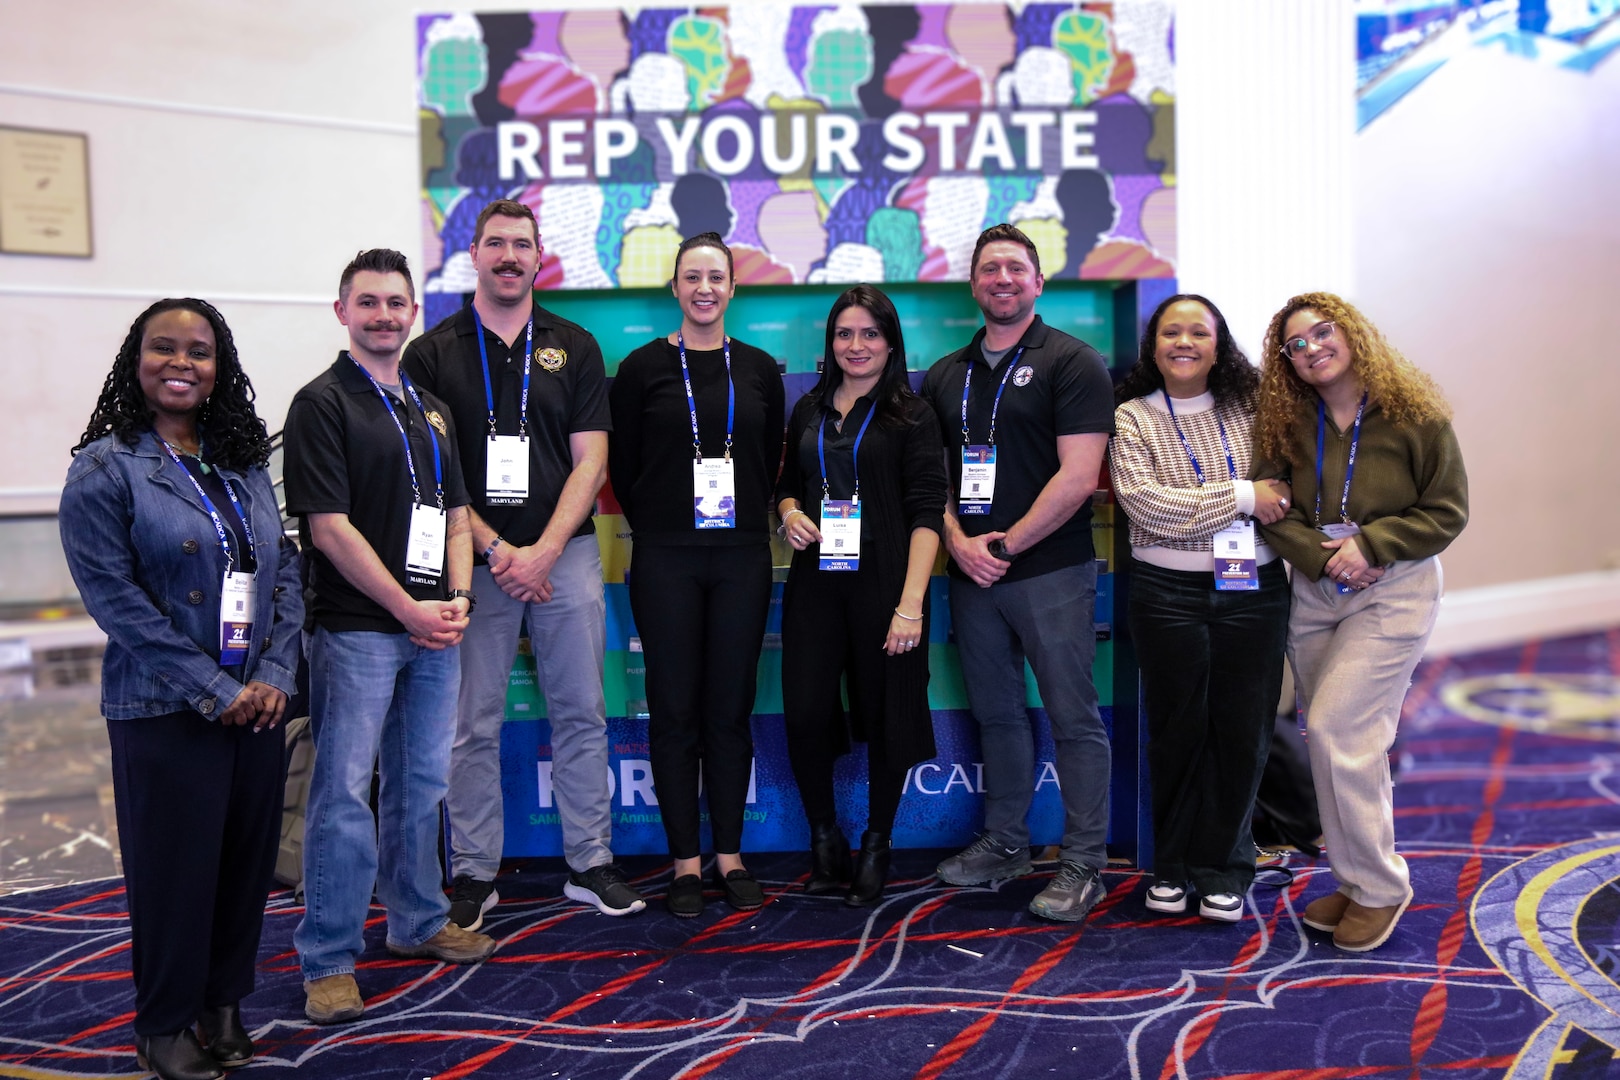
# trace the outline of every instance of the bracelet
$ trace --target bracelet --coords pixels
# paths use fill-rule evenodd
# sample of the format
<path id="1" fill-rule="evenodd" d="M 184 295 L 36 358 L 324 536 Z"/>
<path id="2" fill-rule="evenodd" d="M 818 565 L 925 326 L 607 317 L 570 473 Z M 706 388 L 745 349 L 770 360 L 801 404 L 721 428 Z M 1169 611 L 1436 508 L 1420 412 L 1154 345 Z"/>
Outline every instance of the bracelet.
<path id="1" fill-rule="evenodd" d="M 490 544 L 483 550 L 483 557 L 487 563 L 490 557 L 499 545 L 503 544 L 503 538 L 497 534 Z"/>
<path id="2" fill-rule="evenodd" d="M 791 508 L 782 516 L 781 523 L 777 530 L 777 535 L 785 540 L 787 535 L 788 522 L 793 514 L 797 513 L 809 517 L 800 507 L 796 507 Z"/>
<path id="3" fill-rule="evenodd" d="M 906 621 L 913 622 L 920 622 L 923 616 L 920 614 L 916 616 L 910 616 L 902 613 L 897 606 L 894 610 L 895 615 Z"/>

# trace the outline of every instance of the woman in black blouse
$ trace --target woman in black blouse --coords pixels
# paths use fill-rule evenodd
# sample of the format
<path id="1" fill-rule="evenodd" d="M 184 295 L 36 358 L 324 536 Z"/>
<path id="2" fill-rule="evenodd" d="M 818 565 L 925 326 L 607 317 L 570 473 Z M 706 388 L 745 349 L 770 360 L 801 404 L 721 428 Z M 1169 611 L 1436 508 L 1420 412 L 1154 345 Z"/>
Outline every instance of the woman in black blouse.
<path id="1" fill-rule="evenodd" d="M 776 495 L 785 535 L 796 551 L 783 599 L 783 698 L 790 759 L 811 827 L 811 873 L 806 892 L 830 893 L 849 880 L 845 903 L 862 907 L 878 900 L 889 870 L 890 838 L 908 767 L 936 754 L 927 695 L 928 584 L 942 532 L 946 480 L 937 418 L 908 385 L 903 339 L 894 306 L 880 290 L 861 284 L 841 294 L 828 315 L 822 378 L 796 405 L 789 424 L 786 461 Z M 832 770 L 837 757 L 848 750 L 850 728 L 869 745 L 868 821 L 857 865 L 851 870 L 848 844 L 836 821 Z M 847 727 L 839 686 L 847 673 L 851 724 Z"/>
<path id="2" fill-rule="evenodd" d="M 702 233 L 681 243 L 671 287 L 682 311 L 681 329 L 635 350 L 623 360 L 609 392 L 613 427 L 608 462 L 614 491 L 634 536 L 628 592 L 645 659 L 651 765 L 665 833 L 676 868 L 666 903 L 678 917 L 702 913 L 699 772 L 708 803 L 718 874 L 727 902 L 740 911 L 762 906 L 763 892 L 740 860 L 742 822 L 753 752 L 750 719 L 770 598 L 769 501 L 781 454 L 784 398 L 780 372 L 769 354 L 726 336 L 723 317 L 734 291 L 731 253 L 716 233 Z"/>

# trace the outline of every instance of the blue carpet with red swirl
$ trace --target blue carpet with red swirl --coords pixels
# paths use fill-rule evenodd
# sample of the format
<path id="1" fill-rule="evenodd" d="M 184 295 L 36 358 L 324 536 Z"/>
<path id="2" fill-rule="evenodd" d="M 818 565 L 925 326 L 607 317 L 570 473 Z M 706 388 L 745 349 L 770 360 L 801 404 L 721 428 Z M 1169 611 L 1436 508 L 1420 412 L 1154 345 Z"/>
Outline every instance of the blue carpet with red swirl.
<path id="1" fill-rule="evenodd" d="M 559 898 L 560 866 L 541 863 L 504 875 L 488 927 L 501 944 L 491 961 L 469 969 L 389 958 L 376 920 L 358 977 L 368 1008 L 361 1022 L 327 1029 L 307 1024 L 291 937 L 302 910 L 285 891 L 271 897 L 261 952 L 259 988 L 242 1010 L 260 1050 L 251 1075 L 384 1078 L 611 1077 L 1105 1077 L 1558 1077 L 1620 1076 L 1620 630 L 1425 663 L 1413 684 L 1401 739 L 1396 834 L 1412 867 L 1416 899 L 1390 943 L 1370 954 L 1348 955 L 1298 921 L 1303 904 L 1333 888 L 1326 866 L 1295 856 L 1292 885 L 1254 888 L 1244 920 L 1232 926 L 1146 913 L 1140 873 L 1107 872 L 1108 898 L 1078 927 L 1038 921 L 1022 910 L 1053 868 L 992 888 L 945 888 L 930 873 L 938 853 L 900 852 L 884 904 L 861 912 L 797 893 L 802 856 L 757 856 L 750 861 L 770 897 L 762 912 L 735 914 L 713 896 L 702 918 L 678 922 L 661 909 L 613 920 Z M 114 880 L 0 898 L 0 1077 L 134 1076 L 127 925 L 120 884 Z M 655 897 L 668 885 L 667 868 L 629 859 L 639 887 Z"/>

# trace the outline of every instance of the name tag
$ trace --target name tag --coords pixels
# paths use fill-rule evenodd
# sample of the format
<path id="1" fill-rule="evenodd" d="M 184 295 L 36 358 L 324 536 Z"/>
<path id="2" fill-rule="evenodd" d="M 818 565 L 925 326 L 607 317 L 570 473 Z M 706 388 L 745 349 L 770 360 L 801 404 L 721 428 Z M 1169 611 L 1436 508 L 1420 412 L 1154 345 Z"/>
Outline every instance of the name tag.
<path id="1" fill-rule="evenodd" d="M 255 573 L 227 572 L 224 576 L 221 594 L 220 625 L 220 666 L 230 666 L 246 662 L 253 634 L 255 587 Z"/>
<path id="2" fill-rule="evenodd" d="M 819 549 L 819 569 L 827 571 L 855 571 L 859 568 L 861 508 L 859 502 L 840 500 L 822 500 L 820 527 L 822 539 Z"/>
<path id="3" fill-rule="evenodd" d="M 1219 591 L 1257 591 L 1260 587 L 1257 570 L 1256 545 L 1253 522 L 1246 518 L 1234 522 L 1214 535 L 1212 545 L 1214 564 L 1215 588 Z"/>
<path id="4" fill-rule="evenodd" d="M 443 572 L 446 538 L 446 513 L 435 506 L 415 505 L 412 511 L 406 563 L 408 581 L 417 584 L 436 584 Z"/>
<path id="5" fill-rule="evenodd" d="M 958 515 L 987 515 L 991 512 L 996 479 L 996 446 L 970 445 L 962 448 L 962 467 L 958 506 Z"/>
<path id="6" fill-rule="evenodd" d="M 487 441 L 485 495 L 487 503 L 493 505 L 523 505 L 529 496 L 529 471 L 530 459 L 527 439 L 512 435 L 492 435 Z"/>
<path id="7" fill-rule="evenodd" d="M 1344 539 L 1358 534 L 1360 530 L 1358 525 L 1354 523 L 1329 523 L 1321 526 L 1319 530 L 1331 539 Z M 1335 582 L 1336 590 L 1341 594 L 1348 594 L 1355 591 L 1352 587 L 1342 582 Z"/>
<path id="8" fill-rule="evenodd" d="M 694 510 L 694 526 L 699 529 L 736 528 L 734 461 L 723 458 L 711 458 L 693 462 Z"/>

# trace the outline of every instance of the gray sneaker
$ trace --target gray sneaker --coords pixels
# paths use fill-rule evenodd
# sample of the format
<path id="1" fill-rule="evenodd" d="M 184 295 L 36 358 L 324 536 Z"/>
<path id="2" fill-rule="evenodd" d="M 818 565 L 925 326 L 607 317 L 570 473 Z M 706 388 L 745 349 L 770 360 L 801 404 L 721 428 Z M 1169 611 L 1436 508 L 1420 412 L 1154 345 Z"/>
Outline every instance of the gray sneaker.
<path id="1" fill-rule="evenodd" d="M 984 884 L 992 881 L 1020 876 L 1028 872 L 1032 866 L 1028 847 L 1007 848 L 986 834 L 981 834 L 976 840 L 961 852 L 942 861 L 936 869 L 937 877 L 951 885 L 968 886 Z"/>
<path id="2" fill-rule="evenodd" d="M 1050 883 L 1030 902 L 1028 910 L 1034 915 L 1055 921 L 1080 922 L 1107 893 L 1095 868 L 1064 859 Z"/>

